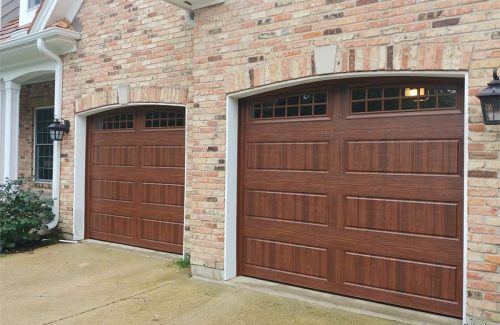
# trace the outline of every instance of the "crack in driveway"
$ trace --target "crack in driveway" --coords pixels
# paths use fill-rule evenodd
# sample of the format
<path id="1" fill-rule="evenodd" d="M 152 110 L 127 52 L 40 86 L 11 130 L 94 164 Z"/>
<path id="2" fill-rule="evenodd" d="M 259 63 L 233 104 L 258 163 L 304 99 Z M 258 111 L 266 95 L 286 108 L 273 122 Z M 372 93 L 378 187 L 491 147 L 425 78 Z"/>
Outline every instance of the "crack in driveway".
<path id="1" fill-rule="evenodd" d="M 72 318 L 78 316 L 83 315 L 90 312 L 101 309 L 114 304 L 125 301 L 129 300 L 138 299 L 144 299 L 137 296 L 149 293 L 167 286 L 177 281 L 169 281 L 169 282 L 151 289 L 140 292 L 123 298 L 118 299 L 102 305 L 92 308 L 67 316 L 51 321 L 41 324 L 43 325 L 54 324 L 58 322 Z M 155 320 L 159 320 L 154 312 L 148 308 L 149 311 L 153 313 Z"/>

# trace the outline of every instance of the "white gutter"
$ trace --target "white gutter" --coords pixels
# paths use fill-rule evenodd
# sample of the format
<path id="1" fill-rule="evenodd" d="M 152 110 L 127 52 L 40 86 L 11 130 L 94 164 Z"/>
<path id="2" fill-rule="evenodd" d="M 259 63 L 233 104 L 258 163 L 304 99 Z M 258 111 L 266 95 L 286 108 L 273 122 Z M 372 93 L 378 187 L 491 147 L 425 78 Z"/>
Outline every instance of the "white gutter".
<path id="1" fill-rule="evenodd" d="M 52 52 L 45 46 L 45 42 L 43 38 L 37 38 L 37 47 L 39 51 L 55 61 L 56 62 L 55 73 L 55 83 L 54 106 L 54 118 L 61 119 L 62 107 L 62 83 L 63 63 L 60 57 Z M 54 141 L 53 156 L 53 170 L 52 189 L 53 207 L 54 219 L 45 225 L 48 230 L 52 230 L 58 225 L 59 219 L 59 211 L 60 203 L 59 205 L 60 182 L 60 161 L 61 141 Z"/>

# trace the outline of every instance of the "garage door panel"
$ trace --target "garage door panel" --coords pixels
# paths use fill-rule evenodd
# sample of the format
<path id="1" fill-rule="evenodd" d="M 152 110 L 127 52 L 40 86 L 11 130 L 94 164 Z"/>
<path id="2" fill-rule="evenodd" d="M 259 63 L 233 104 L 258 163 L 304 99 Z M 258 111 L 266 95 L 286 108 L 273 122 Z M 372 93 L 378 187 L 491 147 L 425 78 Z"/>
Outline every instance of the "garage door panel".
<path id="1" fill-rule="evenodd" d="M 184 208 L 181 206 L 171 206 L 151 204 L 140 204 L 139 208 L 141 211 L 141 218 L 162 221 L 178 223 L 183 223 L 184 215 Z"/>
<path id="2" fill-rule="evenodd" d="M 103 199 L 117 201 L 121 201 L 130 202 L 134 200 L 134 182 L 128 181 L 120 181 L 97 179 L 93 179 L 91 186 L 91 198 L 98 199 Z"/>
<path id="3" fill-rule="evenodd" d="M 459 239 L 459 210 L 458 203 L 393 199 L 381 198 L 348 196 L 345 199 L 345 208 L 344 212 L 345 222 L 345 227 L 355 229 L 367 231 L 381 231 L 412 235 L 418 235 L 451 238 Z"/>
<path id="4" fill-rule="evenodd" d="M 139 141 L 140 145 L 158 145 L 162 146 L 164 145 L 168 145 L 185 146 L 185 140 L 184 136 L 185 132 L 185 129 L 180 127 L 173 128 L 158 128 L 144 129 L 137 134 L 144 141 Z"/>
<path id="5" fill-rule="evenodd" d="M 435 139 L 433 140 L 383 140 L 361 141 L 347 141 L 345 146 L 346 150 L 344 154 L 347 160 L 346 167 L 346 172 L 383 173 L 427 174 L 446 175 L 458 175 L 460 169 L 461 161 L 459 156 L 460 150 L 460 140 Z"/>
<path id="6" fill-rule="evenodd" d="M 377 232 L 368 232 L 360 230 L 344 230 L 333 226 L 327 227 L 319 225 L 305 225 L 297 223 L 288 223 L 281 221 L 273 221 L 256 218 L 246 218 L 244 235 L 269 241 L 276 240 L 293 244 L 311 246 L 324 246 L 348 249 L 354 246 L 365 252 L 376 254 L 389 254 L 390 256 L 403 258 L 408 255 L 417 256 L 424 261 L 433 262 L 439 262 L 446 261 L 454 265 L 463 257 L 458 251 L 462 243 L 456 239 L 445 239 L 433 237 L 409 236 L 404 234 Z M 443 251 L 449 252 L 444 257 Z"/>
<path id="7" fill-rule="evenodd" d="M 248 170 L 245 174 L 245 182 L 249 188 L 261 190 L 268 188 L 279 191 L 288 188 L 297 188 L 305 192 L 315 192 L 319 189 L 326 186 L 334 191 L 341 187 L 345 191 L 363 191 L 369 193 L 363 189 L 383 191 L 384 195 L 397 195 L 398 191 L 402 196 L 410 190 L 412 197 L 414 194 L 418 197 L 429 196 L 429 191 L 433 191 L 438 198 L 445 197 L 454 197 L 454 201 L 462 198 L 461 191 L 456 190 L 457 186 L 463 186 L 463 178 L 456 176 L 441 176 L 437 177 L 424 175 L 397 175 L 397 179 L 393 175 L 348 173 L 344 176 L 339 176 L 323 173 L 270 171 Z"/>
<path id="8" fill-rule="evenodd" d="M 108 214 L 93 212 L 90 216 L 91 219 L 92 231 L 104 233 L 109 233 L 117 235 L 126 237 L 133 238 L 135 234 L 134 218 L 129 216 Z"/>
<path id="9" fill-rule="evenodd" d="M 314 277 L 322 279 L 326 279 L 327 275 L 327 250 L 326 248 L 295 245 L 287 243 L 274 241 L 268 241 L 251 238 L 247 238 L 245 243 L 246 255 L 245 263 L 252 266 L 302 275 Z"/>
<path id="10" fill-rule="evenodd" d="M 126 145 L 96 145 L 93 149 L 93 153 L 92 155 L 93 159 L 92 166 L 102 166 L 125 167 L 131 167 L 135 166 L 136 162 L 136 149 L 134 146 Z"/>
<path id="11" fill-rule="evenodd" d="M 320 142 L 313 142 L 259 143 L 249 143 L 247 147 L 247 168 L 261 170 L 277 170 L 300 171 L 328 171 L 329 146 L 327 142 L 324 141 Z"/>
<path id="12" fill-rule="evenodd" d="M 185 174 L 184 169 L 170 169 L 172 168 L 159 169 L 141 168 L 141 171 L 136 173 L 135 176 L 141 179 L 142 183 L 162 183 L 178 185 L 182 186 L 184 184 Z"/>
<path id="13" fill-rule="evenodd" d="M 161 221 L 149 219 L 140 219 L 140 238 L 145 240 L 161 242 L 179 245 L 182 245 L 183 239 L 183 223 L 177 223 Z"/>
<path id="14" fill-rule="evenodd" d="M 463 128 L 464 124 L 463 116 L 463 112 L 458 110 L 448 110 L 444 112 L 412 112 L 380 113 L 368 115 L 348 115 L 339 121 L 342 130 L 371 130 L 377 132 L 381 127 L 391 129 L 387 131 L 391 133 L 394 129 L 409 130 L 422 130 L 427 129 L 435 133 L 451 133 Z M 451 129 L 437 129 L 433 127 L 436 125 L 449 125 Z"/>
<path id="15" fill-rule="evenodd" d="M 326 225 L 328 221 L 330 202 L 330 198 L 329 194 L 306 193 L 267 191 L 252 190 L 246 192 L 246 200 L 249 202 L 259 202 L 259 204 L 246 205 L 246 216 L 249 217 L 305 223 L 306 224 L 317 224 Z"/>
<path id="16" fill-rule="evenodd" d="M 168 108 L 165 114 L 165 108 L 149 107 L 142 107 L 116 113 L 108 113 L 92 118 L 89 124 L 90 131 L 87 166 L 88 172 L 88 195 L 87 208 L 89 236 L 93 238 L 177 253 L 182 253 L 182 247 L 184 204 L 185 148 L 184 128 L 177 125 L 184 125 L 184 110 Z M 144 119 L 147 113 L 150 119 L 147 124 Z"/>
<path id="17" fill-rule="evenodd" d="M 141 147 L 141 167 L 160 168 L 184 168 L 185 162 L 185 149 L 184 145 L 149 145 Z"/>
<path id="18" fill-rule="evenodd" d="M 374 288 L 431 298 L 449 301 L 455 301 L 457 294 L 455 286 L 457 275 L 457 267 L 448 265 L 424 263 L 405 259 L 398 259 L 381 256 L 369 255 L 357 252 L 345 251 L 344 284 L 362 286 L 369 288 Z M 378 276 L 381 274 L 389 275 L 385 277 Z"/>

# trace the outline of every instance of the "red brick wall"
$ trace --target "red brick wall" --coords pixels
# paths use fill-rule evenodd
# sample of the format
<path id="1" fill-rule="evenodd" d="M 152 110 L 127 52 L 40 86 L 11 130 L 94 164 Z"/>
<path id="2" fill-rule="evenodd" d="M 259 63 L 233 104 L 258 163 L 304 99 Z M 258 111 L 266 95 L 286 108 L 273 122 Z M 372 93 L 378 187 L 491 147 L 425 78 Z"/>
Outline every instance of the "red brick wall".
<path id="1" fill-rule="evenodd" d="M 82 38 L 78 43 L 76 52 L 64 57 L 63 88 L 63 118 L 68 119 L 74 128 L 74 116 L 75 112 L 117 103 L 117 88 L 122 84 L 130 87 L 129 100 L 136 103 L 155 102 L 185 104 L 188 99 L 190 87 L 192 83 L 192 24 L 186 19 L 186 11 L 170 5 L 161 0 L 143 0 L 139 1 L 125 0 L 85 0 L 76 18 L 75 26 L 81 26 Z M 64 139 L 62 144 L 61 179 L 61 218 L 60 229 L 69 236 L 72 232 L 73 204 L 73 185 L 74 129 Z"/>
<path id="2" fill-rule="evenodd" d="M 54 81 L 39 83 L 22 86 L 20 96 L 20 115 L 19 119 L 20 123 L 19 138 L 19 176 L 26 180 L 26 186 L 30 188 L 43 191 L 47 196 L 51 196 L 51 184 L 34 182 L 34 168 L 33 170 L 34 149 L 33 145 L 34 137 L 34 120 L 35 108 L 42 107 L 53 106 L 54 102 Z"/>

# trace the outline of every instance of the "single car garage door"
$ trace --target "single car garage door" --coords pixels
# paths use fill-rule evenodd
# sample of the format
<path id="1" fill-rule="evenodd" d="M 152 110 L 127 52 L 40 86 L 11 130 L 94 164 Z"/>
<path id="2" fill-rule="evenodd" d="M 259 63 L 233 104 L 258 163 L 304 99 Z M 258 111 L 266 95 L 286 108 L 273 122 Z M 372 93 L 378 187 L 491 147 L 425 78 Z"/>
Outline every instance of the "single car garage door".
<path id="1" fill-rule="evenodd" d="M 409 80 L 383 79 L 373 80 L 360 79 L 350 82 L 323 84 L 251 98 L 241 103 L 238 244 L 240 274 L 457 317 L 462 314 L 463 244 L 463 137 L 464 129 L 463 106 L 463 82 L 455 79 Z"/>
<path id="2" fill-rule="evenodd" d="M 87 237 L 107 241 L 177 253 L 182 253 L 183 237 L 185 142 L 185 108 L 144 106 L 133 109 L 115 111 L 90 118 L 88 124 L 87 177 Z"/>

